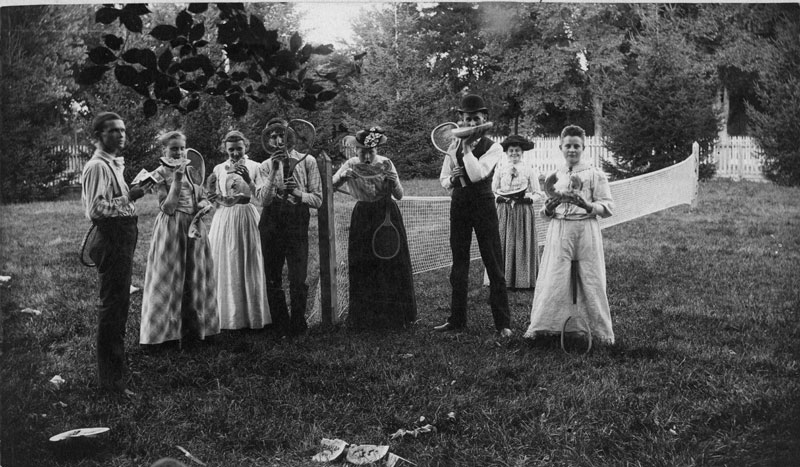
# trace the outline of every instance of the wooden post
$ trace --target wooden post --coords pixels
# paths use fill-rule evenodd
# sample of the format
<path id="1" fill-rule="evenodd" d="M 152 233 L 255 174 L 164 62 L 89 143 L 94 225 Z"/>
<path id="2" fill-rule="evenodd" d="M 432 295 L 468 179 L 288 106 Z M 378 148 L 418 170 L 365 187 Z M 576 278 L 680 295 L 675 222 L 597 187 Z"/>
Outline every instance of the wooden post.
<path id="1" fill-rule="evenodd" d="M 338 313 L 337 270 L 335 231 L 332 174 L 332 161 L 323 150 L 318 158 L 322 188 L 322 204 L 318 211 L 319 249 L 320 287 L 320 306 L 321 318 L 323 325 L 330 325 L 335 324 Z"/>
<path id="2" fill-rule="evenodd" d="M 698 204 L 699 174 L 699 168 L 700 150 L 699 143 L 695 141 L 692 146 L 692 155 L 694 158 L 694 191 L 692 199 L 690 206 L 691 209 L 696 209 Z"/>

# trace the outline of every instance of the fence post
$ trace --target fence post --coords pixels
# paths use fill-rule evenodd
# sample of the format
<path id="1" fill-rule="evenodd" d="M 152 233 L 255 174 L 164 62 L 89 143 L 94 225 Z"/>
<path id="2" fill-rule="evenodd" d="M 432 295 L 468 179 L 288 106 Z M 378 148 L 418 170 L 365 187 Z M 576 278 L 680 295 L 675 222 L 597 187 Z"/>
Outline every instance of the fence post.
<path id="1" fill-rule="evenodd" d="M 336 321 L 338 306 L 337 279 L 337 269 L 333 195 L 334 193 L 332 181 L 332 161 L 323 150 L 318 158 L 322 188 L 322 204 L 318 210 L 320 288 L 320 304 L 321 318 L 323 325 L 332 325 Z"/>
<path id="2" fill-rule="evenodd" d="M 694 157 L 694 187 L 692 199 L 690 206 L 692 210 L 696 209 L 698 204 L 699 186 L 699 172 L 700 148 L 699 143 L 695 141 L 692 146 L 692 157 Z"/>
<path id="3" fill-rule="evenodd" d="M 744 152 L 740 144 L 736 144 L 735 146 L 737 154 L 738 176 L 738 180 L 740 181 L 744 179 Z"/>

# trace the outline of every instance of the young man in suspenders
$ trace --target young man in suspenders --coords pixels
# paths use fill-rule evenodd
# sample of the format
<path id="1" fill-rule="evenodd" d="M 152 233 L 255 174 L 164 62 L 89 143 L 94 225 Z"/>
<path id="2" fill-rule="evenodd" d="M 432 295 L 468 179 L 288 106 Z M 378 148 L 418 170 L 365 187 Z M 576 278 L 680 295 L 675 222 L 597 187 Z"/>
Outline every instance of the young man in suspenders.
<path id="1" fill-rule="evenodd" d="M 142 187 L 129 188 L 123 178 L 124 158 L 117 155 L 126 143 L 126 130 L 124 122 L 118 114 L 104 111 L 94 118 L 92 130 L 96 143 L 96 149 L 92 157 L 85 165 L 82 174 L 82 200 L 86 217 L 96 225 L 98 241 L 90 256 L 97 266 L 100 282 L 98 314 L 97 351 L 98 376 L 101 389 L 124 395 L 133 394 L 127 389 L 126 380 L 127 365 L 124 347 L 124 339 L 130 299 L 132 264 L 138 233 L 134 202 L 145 194 Z"/>

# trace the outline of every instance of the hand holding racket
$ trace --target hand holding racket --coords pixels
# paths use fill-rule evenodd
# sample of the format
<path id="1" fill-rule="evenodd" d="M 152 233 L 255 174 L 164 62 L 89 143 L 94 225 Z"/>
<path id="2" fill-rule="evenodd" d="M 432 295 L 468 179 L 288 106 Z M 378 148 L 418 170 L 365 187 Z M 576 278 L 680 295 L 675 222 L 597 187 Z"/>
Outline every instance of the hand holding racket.
<path id="1" fill-rule="evenodd" d="M 434 128 L 431 133 L 431 140 L 435 148 L 442 153 L 449 156 L 448 150 L 454 141 L 458 141 L 460 145 L 460 140 L 455 137 L 453 133 L 454 130 L 458 129 L 458 124 L 451 122 L 445 122 Z M 464 178 L 463 174 L 459 174 L 460 183 L 462 187 L 466 187 L 466 181 Z"/>

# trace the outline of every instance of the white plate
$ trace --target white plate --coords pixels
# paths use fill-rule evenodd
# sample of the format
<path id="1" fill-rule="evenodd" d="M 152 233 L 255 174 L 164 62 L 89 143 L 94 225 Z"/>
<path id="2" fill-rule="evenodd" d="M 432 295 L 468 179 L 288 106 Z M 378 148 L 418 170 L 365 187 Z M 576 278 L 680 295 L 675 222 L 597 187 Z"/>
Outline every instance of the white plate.
<path id="1" fill-rule="evenodd" d="M 69 438 L 76 437 L 91 437 L 103 433 L 110 431 L 109 427 L 97 427 L 93 428 L 86 428 L 70 430 L 51 437 L 49 440 L 53 442 L 57 441 L 61 441 Z"/>

